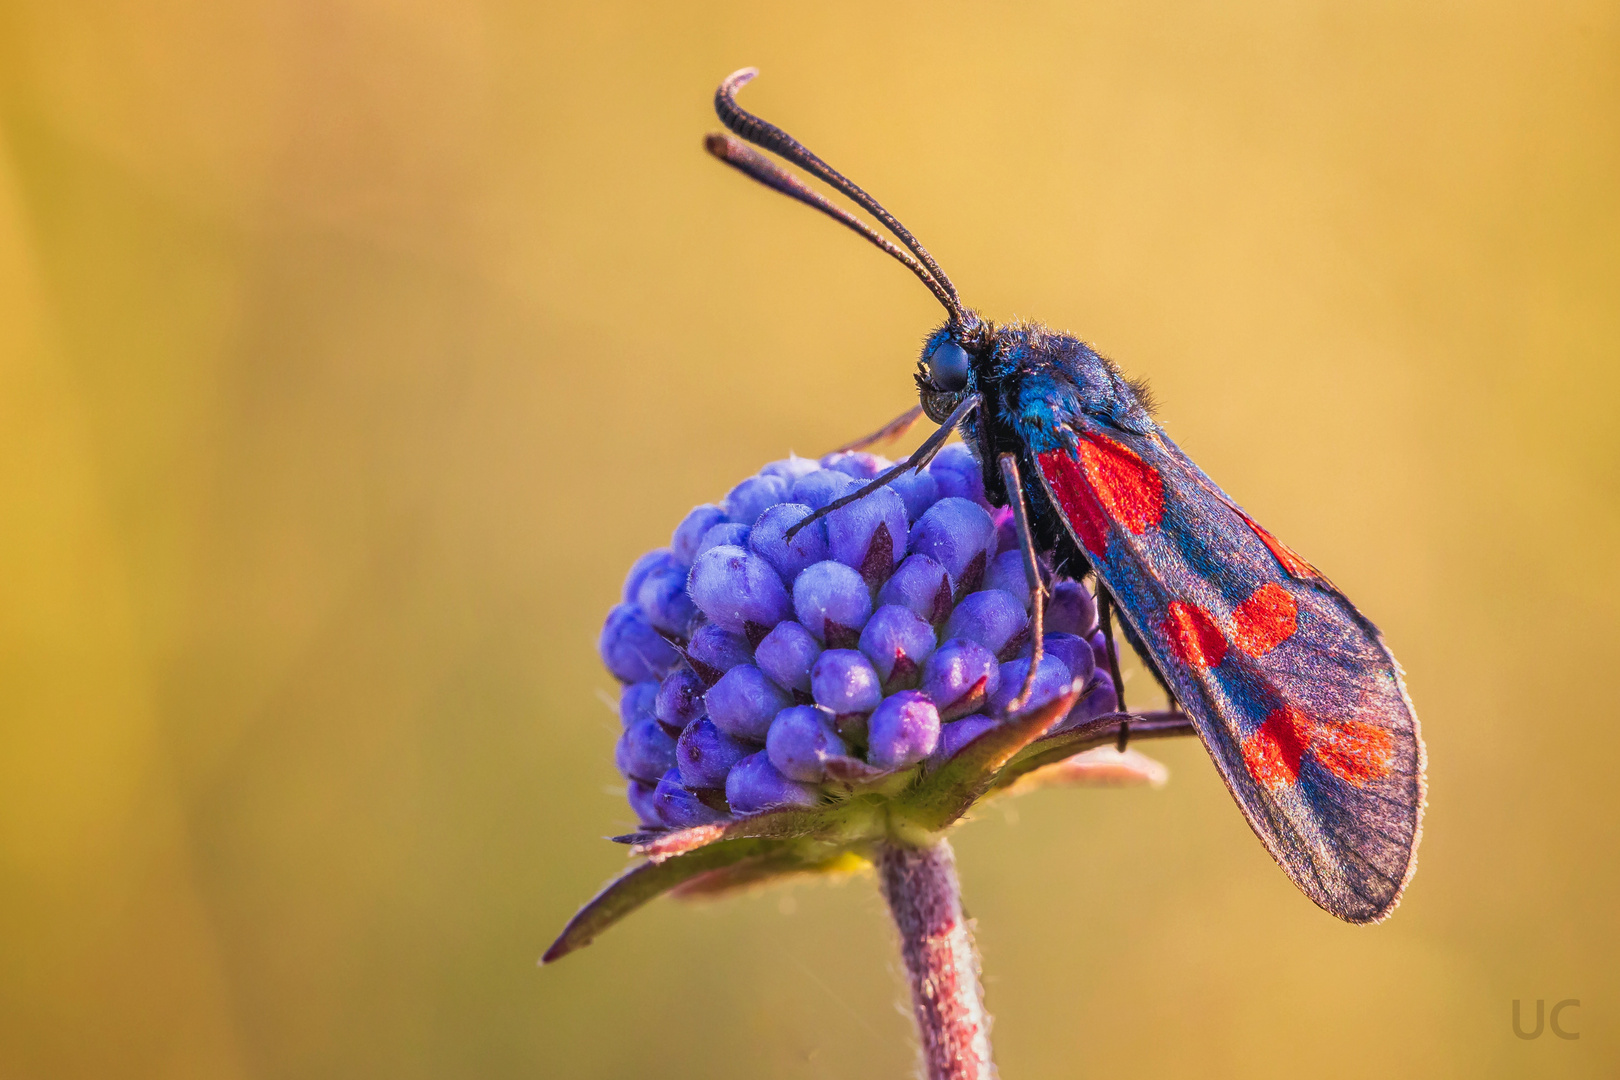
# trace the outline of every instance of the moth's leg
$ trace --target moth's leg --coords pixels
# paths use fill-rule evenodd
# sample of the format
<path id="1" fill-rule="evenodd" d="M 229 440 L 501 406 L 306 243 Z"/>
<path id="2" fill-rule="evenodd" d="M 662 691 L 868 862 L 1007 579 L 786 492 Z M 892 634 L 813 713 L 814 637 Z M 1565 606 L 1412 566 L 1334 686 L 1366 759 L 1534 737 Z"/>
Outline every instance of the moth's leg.
<path id="1" fill-rule="evenodd" d="M 877 431 L 837 448 L 834 453 L 848 452 L 862 450 L 868 447 L 896 439 L 904 435 L 923 416 L 923 410 L 920 404 L 915 406 Z"/>
<path id="2" fill-rule="evenodd" d="M 1123 693 L 1123 685 L 1112 627 L 1112 601 L 1106 586 L 1098 575 L 1094 577 L 1100 628 L 1104 634 L 1110 674 L 1116 688 L 1116 710 L 1122 714 L 1127 714 Z M 1127 718 L 1120 724 L 1116 747 L 1119 752 L 1123 752 L 1129 744 L 1130 724 Z"/>
<path id="3" fill-rule="evenodd" d="M 980 404 L 981 398 L 975 394 L 964 398 L 940 427 L 907 459 L 881 474 L 873 481 L 855 491 L 832 502 L 801 519 L 784 532 L 785 539 L 790 540 L 801 530 L 813 522 L 844 506 L 859 500 L 892 482 L 907 471 L 919 470 L 929 463 L 968 414 Z"/>
<path id="4" fill-rule="evenodd" d="M 1041 581 L 1040 567 L 1028 518 L 1017 461 L 1013 453 L 1005 452 L 998 455 L 998 464 L 1012 511 L 1031 600 L 1032 624 L 1032 649 L 1029 669 L 1021 691 L 1007 706 L 1008 713 L 1015 713 L 1026 704 L 1032 693 L 1039 664 L 1044 652 L 1044 611 L 1046 590 Z"/>

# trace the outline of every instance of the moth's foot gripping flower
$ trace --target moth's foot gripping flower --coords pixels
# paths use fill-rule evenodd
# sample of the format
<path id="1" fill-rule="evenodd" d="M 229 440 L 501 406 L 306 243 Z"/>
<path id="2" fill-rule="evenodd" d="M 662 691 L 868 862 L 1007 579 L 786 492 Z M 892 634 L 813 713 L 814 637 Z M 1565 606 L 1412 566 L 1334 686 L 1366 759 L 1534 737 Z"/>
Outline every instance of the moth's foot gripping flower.
<path id="1" fill-rule="evenodd" d="M 686 894 L 713 893 L 788 873 L 838 870 L 861 864 L 879 842 L 927 845 L 983 797 L 1048 782 L 1161 782 L 1164 768 L 1134 751 L 1112 750 L 1121 722 L 1094 598 L 1081 583 L 1045 567 L 1044 650 L 1029 699 L 1016 714 L 1007 707 L 1024 685 L 1032 652 L 1029 589 L 1010 511 L 988 505 L 978 464 L 961 444 L 946 447 L 924 471 L 913 472 L 786 537 L 793 524 L 870 481 L 891 463 L 865 452 L 776 461 L 734 487 L 719 505 L 698 506 L 676 527 L 670 544 L 637 560 L 601 632 L 601 658 L 622 686 L 617 762 L 642 831 L 619 838 L 648 859 L 613 882 L 579 913 L 545 956 L 549 961 L 573 950 L 653 896 L 678 886 Z M 1151 713 L 1131 720 L 1133 738 L 1186 732 L 1185 717 Z"/>

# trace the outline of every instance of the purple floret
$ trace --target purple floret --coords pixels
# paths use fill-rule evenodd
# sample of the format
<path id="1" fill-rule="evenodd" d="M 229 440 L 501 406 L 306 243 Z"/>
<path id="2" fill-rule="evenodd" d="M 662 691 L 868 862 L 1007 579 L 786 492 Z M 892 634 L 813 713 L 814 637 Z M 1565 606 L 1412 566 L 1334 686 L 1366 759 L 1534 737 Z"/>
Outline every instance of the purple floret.
<path id="1" fill-rule="evenodd" d="M 843 473 L 857 480 L 871 480 L 892 465 L 888 460 L 877 455 L 859 451 L 843 451 L 830 454 L 821 459 L 821 466 L 826 469 Z"/>
<path id="2" fill-rule="evenodd" d="M 655 798 L 656 784 L 635 780 L 630 780 L 627 789 L 627 799 L 634 814 L 642 825 L 655 827 L 664 824 L 657 810 Z"/>
<path id="3" fill-rule="evenodd" d="M 704 713 L 703 697 L 707 686 L 700 676 L 690 668 L 683 666 L 665 678 L 659 688 L 655 702 L 655 716 L 669 730 L 677 734 Z"/>
<path id="4" fill-rule="evenodd" d="M 1118 707 L 1117 693 L 1111 677 L 1106 671 L 1099 669 L 1094 673 L 1083 694 L 1065 720 L 1066 725 L 1079 724 L 1116 711 Z"/>
<path id="5" fill-rule="evenodd" d="M 966 745 L 985 732 L 999 725 L 997 720 L 982 714 L 974 714 L 942 725 L 939 741 L 932 756 L 935 761 L 942 762 L 954 756 Z"/>
<path id="6" fill-rule="evenodd" d="M 808 505 L 815 509 L 819 509 L 841 497 L 858 483 L 846 474 L 825 469 L 821 469 L 802 476 L 794 482 L 789 498 L 791 502 Z"/>
<path id="7" fill-rule="evenodd" d="M 619 702 L 619 713 L 622 726 L 626 728 L 641 720 L 656 717 L 656 702 L 660 686 L 658 682 L 648 680 L 627 685 L 622 690 Z"/>
<path id="8" fill-rule="evenodd" d="M 772 765 L 789 779 L 815 784 L 825 779 L 827 758 L 848 756 L 848 748 L 833 728 L 831 716 L 821 709 L 809 706 L 794 706 L 781 711 L 772 722 L 766 744 L 767 756 Z"/>
<path id="9" fill-rule="evenodd" d="M 773 475 L 757 475 L 742 481 L 731 490 L 722 501 L 721 505 L 730 521 L 751 527 L 766 508 L 785 500 L 790 486 L 786 479 Z"/>
<path id="10" fill-rule="evenodd" d="M 726 521 L 725 513 L 720 507 L 713 504 L 704 504 L 693 508 L 676 528 L 672 536 L 671 552 L 677 562 L 689 568 L 699 552 L 699 546 L 708 530 Z"/>
<path id="11" fill-rule="evenodd" d="M 659 548 L 648 552 L 637 558 L 626 575 L 622 591 L 622 600 L 627 603 L 635 603 L 642 583 L 648 575 L 658 570 L 677 565 L 676 560 L 669 549 Z"/>
<path id="12" fill-rule="evenodd" d="M 713 623 L 704 623 L 695 630 L 687 647 L 688 660 L 706 685 L 712 685 L 728 670 L 751 659 L 751 652 L 747 639 L 740 634 L 725 630 Z"/>
<path id="13" fill-rule="evenodd" d="M 784 583 L 792 583 L 807 566 L 828 559 L 827 524 L 820 520 L 813 522 L 795 534 L 791 541 L 785 538 L 786 530 L 812 513 L 811 507 L 803 504 L 783 503 L 772 507 L 765 511 L 750 532 L 748 545 L 751 550 L 767 560 L 777 571 Z"/>
<path id="14" fill-rule="evenodd" d="M 868 588 L 858 572 L 844 564 L 829 560 L 814 564 L 800 574 L 793 585 L 793 607 L 801 624 L 826 643 L 841 646 L 853 646 L 872 609 Z"/>
<path id="15" fill-rule="evenodd" d="M 945 569 L 933 559 L 925 555 L 913 554 L 905 559 L 878 592 L 878 603 L 905 606 L 935 626 L 940 625 L 949 617 L 953 600 L 951 581 Z"/>
<path id="16" fill-rule="evenodd" d="M 1000 668 L 994 655 L 980 643 L 964 639 L 950 639 L 943 643 L 925 666 L 921 688 L 935 703 L 944 719 L 951 720 L 980 710 L 1000 685 Z"/>
<path id="17" fill-rule="evenodd" d="M 995 541 L 995 531 L 990 516 L 981 506 L 962 498 L 952 497 L 941 499 L 925 512 L 911 528 L 907 548 L 910 553 L 927 555 L 942 566 L 950 575 L 955 595 L 960 597 L 979 588 Z"/>
<path id="18" fill-rule="evenodd" d="M 1021 551 L 1015 549 L 1000 553 L 991 560 L 983 581 L 983 589 L 1003 591 L 1017 599 L 1025 610 L 1029 610 L 1031 597 Z"/>
<path id="19" fill-rule="evenodd" d="M 778 624 L 760 643 L 755 652 L 755 664 L 779 686 L 785 689 L 808 694 L 810 690 L 810 670 L 823 645 L 797 621 L 788 620 Z"/>
<path id="20" fill-rule="evenodd" d="M 760 751 L 741 760 L 728 775 L 725 788 L 726 800 L 735 814 L 748 814 L 788 807 L 812 808 L 821 804 L 817 789 L 812 785 L 792 780 L 780 772 L 769 760 L 766 751 Z"/>
<path id="21" fill-rule="evenodd" d="M 908 521 L 914 521 L 936 502 L 940 496 L 937 480 L 927 470 L 903 472 L 887 486 L 899 495 L 905 506 Z"/>
<path id="22" fill-rule="evenodd" d="M 862 653 L 848 649 L 828 649 L 818 657 L 811 670 L 811 690 L 814 701 L 836 715 L 865 713 L 876 707 L 882 696 L 881 681 L 872 665 Z"/>
<path id="23" fill-rule="evenodd" d="M 699 612 L 687 592 L 687 569 L 671 559 L 668 564 L 654 569 L 643 578 L 637 591 L 636 602 L 655 629 L 674 637 L 684 640 L 691 631 Z"/>
<path id="24" fill-rule="evenodd" d="M 709 528 L 703 535 L 698 544 L 694 561 L 704 553 L 713 548 L 721 546 L 733 546 L 746 548 L 750 531 L 749 527 L 735 522 L 723 521 Z"/>
<path id="25" fill-rule="evenodd" d="M 1064 633 L 1047 633 L 1043 639 L 1043 650 L 1063 661 L 1073 679 L 1088 680 L 1095 669 L 1094 656 L 1089 642 L 1083 638 Z M 1026 644 L 1022 655 L 1028 655 L 1030 648 Z"/>
<path id="26" fill-rule="evenodd" d="M 964 443 L 954 443 L 943 447 L 929 466 L 929 470 L 936 480 L 941 496 L 963 498 L 987 508 L 982 468 Z"/>
<path id="27" fill-rule="evenodd" d="M 773 682 L 754 665 L 739 665 L 726 673 L 708 692 L 705 699 L 708 715 L 721 730 L 735 737 L 763 744 L 772 720 L 776 714 L 793 703 L 791 695 Z"/>
<path id="28" fill-rule="evenodd" d="M 960 602 L 947 622 L 942 635 L 948 638 L 963 638 L 979 642 L 1000 658 L 1014 656 L 1027 638 L 1029 619 L 1022 605 L 1009 594 L 1000 590 L 984 590 L 969 595 Z"/>
<path id="29" fill-rule="evenodd" d="M 1011 550 L 1022 550 L 1013 513 L 1010 507 L 999 507 L 991 513 L 996 532 L 994 554 L 998 554 Z"/>
<path id="30" fill-rule="evenodd" d="M 728 771 L 744 757 L 753 752 L 755 748 L 723 732 L 709 718 L 702 718 L 688 727 L 676 742 L 675 757 L 682 784 L 689 788 L 723 788 Z"/>
<path id="31" fill-rule="evenodd" d="M 885 605 L 877 610 L 868 621 L 859 638 L 859 649 L 870 661 L 887 688 L 914 687 L 920 678 L 922 665 L 933 655 L 936 643 L 933 627 L 909 608 L 897 605 Z"/>
<path id="32" fill-rule="evenodd" d="M 640 720 L 622 732 L 615 752 L 615 764 L 625 778 L 654 782 L 668 770 L 675 767 L 675 741 L 656 720 Z"/>
<path id="33" fill-rule="evenodd" d="M 904 556 L 908 530 L 905 504 L 899 495 L 885 487 L 865 495 L 857 501 L 835 511 L 826 518 L 829 556 L 833 559 L 857 570 L 868 584 L 874 586 L 890 575 L 899 559 Z"/>
<path id="34" fill-rule="evenodd" d="M 791 608 L 785 587 L 773 567 L 764 559 L 735 546 L 725 545 L 710 549 L 699 556 L 691 572 L 689 590 L 695 603 L 712 622 L 729 631 L 742 633 L 755 643 L 778 622 L 790 615 Z"/>
<path id="35" fill-rule="evenodd" d="M 868 760 L 872 765 L 886 769 L 898 769 L 924 759 L 935 749 L 940 733 L 941 723 L 937 709 L 929 697 L 916 691 L 907 690 L 888 696 L 873 711 L 868 721 Z"/>
<path id="36" fill-rule="evenodd" d="M 1085 637 L 1093 633 L 1097 624 L 1097 612 L 1094 597 L 1080 583 L 1069 580 L 1054 583 L 1045 611 L 1045 628 L 1050 631 Z"/>
<path id="37" fill-rule="evenodd" d="M 604 663 L 612 674 L 622 682 L 629 683 L 662 678 L 680 659 L 679 654 L 652 626 L 638 607 L 632 604 L 619 604 L 610 610 L 599 639 L 599 652 Z"/>
<path id="38" fill-rule="evenodd" d="M 821 468 L 817 460 L 791 455 L 788 457 L 768 464 L 759 470 L 759 475 L 780 477 L 790 486 L 800 478 Z"/>
<path id="39" fill-rule="evenodd" d="M 672 828 L 685 828 L 723 821 L 727 815 L 707 805 L 681 784 L 678 771 L 671 769 L 658 782 L 654 797 L 654 803 L 661 821 Z"/>
<path id="40" fill-rule="evenodd" d="M 1110 663 L 1108 657 L 1108 647 L 1106 637 L 1100 629 L 1090 635 L 1089 640 L 1093 650 L 1096 669 L 1106 672 L 1110 670 Z"/>
<path id="41" fill-rule="evenodd" d="M 1018 711 L 1022 713 L 1039 708 L 1069 692 L 1073 681 L 1069 671 L 1062 661 L 1055 656 L 1048 655 L 1043 657 L 1038 667 L 1030 698 Z M 1006 712 L 1008 704 L 1021 692 L 1029 670 L 1029 658 L 1025 657 L 1003 663 L 1000 667 L 999 688 L 990 698 L 985 710 L 990 716 L 1001 716 Z"/>

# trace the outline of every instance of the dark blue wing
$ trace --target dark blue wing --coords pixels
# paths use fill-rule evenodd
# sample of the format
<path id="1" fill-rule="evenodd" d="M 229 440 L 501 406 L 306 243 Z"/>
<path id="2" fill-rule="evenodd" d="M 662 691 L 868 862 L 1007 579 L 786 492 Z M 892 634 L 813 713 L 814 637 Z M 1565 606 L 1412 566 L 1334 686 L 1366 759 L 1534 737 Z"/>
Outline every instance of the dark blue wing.
<path id="1" fill-rule="evenodd" d="M 1377 921 L 1392 911 L 1415 865 L 1424 795 L 1424 748 L 1399 668 L 1376 630 L 1334 586 L 1285 546 L 1257 526 L 1156 427 L 1144 434 L 1102 424 L 1087 415 L 1071 430 L 1075 445 L 1033 454 L 1050 502 L 1097 571 L 1201 734 L 1223 778 L 1253 829 L 1296 884 L 1320 906 L 1349 922 Z M 1054 445 L 1050 432 L 1035 444 Z"/>

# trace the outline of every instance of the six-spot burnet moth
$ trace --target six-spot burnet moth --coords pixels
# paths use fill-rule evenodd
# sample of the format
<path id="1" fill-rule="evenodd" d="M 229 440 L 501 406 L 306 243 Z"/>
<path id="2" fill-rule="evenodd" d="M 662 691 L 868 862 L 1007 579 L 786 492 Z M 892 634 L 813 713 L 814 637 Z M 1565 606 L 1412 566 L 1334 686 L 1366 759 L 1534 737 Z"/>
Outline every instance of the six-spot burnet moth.
<path id="1" fill-rule="evenodd" d="M 921 244 L 880 204 L 785 132 L 738 107 L 734 95 L 758 73 L 748 68 L 727 77 L 715 95 L 716 112 L 732 134 L 709 135 L 708 151 L 751 177 L 832 217 L 906 264 L 944 306 L 949 316 L 925 341 L 916 376 L 921 404 L 872 438 L 891 436 L 922 414 L 941 425 L 906 462 L 800 523 L 800 527 L 926 463 L 956 430 L 979 459 L 991 501 L 1012 507 L 1021 536 L 1028 585 L 1039 593 L 1043 564 L 1065 565 L 1071 576 L 1094 575 L 1099 602 L 1122 617 L 1125 634 L 1197 730 L 1243 814 L 1273 857 L 1310 899 L 1340 918 L 1359 923 L 1380 920 L 1393 909 L 1414 869 L 1425 795 L 1425 751 L 1400 669 L 1376 628 L 1319 571 L 1251 519 L 1173 443 L 1156 421 L 1140 387 L 1084 342 L 1034 323 L 995 324 L 963 305 L 948 277 Z M 828 184 L 870 213 L 900 241 L 898 245 L 738 139 L 770 151 Z M 1035 612 L 1033 676 L 1042 642 L 1038 601 Z"/>

